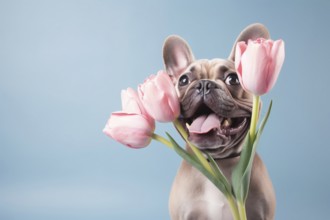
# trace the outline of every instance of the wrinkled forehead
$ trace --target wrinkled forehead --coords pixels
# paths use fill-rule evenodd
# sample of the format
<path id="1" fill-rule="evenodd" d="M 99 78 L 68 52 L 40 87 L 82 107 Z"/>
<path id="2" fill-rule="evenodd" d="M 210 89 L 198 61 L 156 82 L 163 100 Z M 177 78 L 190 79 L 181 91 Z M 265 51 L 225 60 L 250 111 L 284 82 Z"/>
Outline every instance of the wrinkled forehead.
<path id="1" fill-rule="evenodd" d="M 189 65 L 184 73 L 189 73 L 199 77 L 199 79 L 219 79 L 223 78 L 226 73 L 231 72 L 236 72 L 235 69 L 234 62 L 230 60 L 220 59 L 205 60 L 207 59 L 203 60 L 198 60 L 194 62 Z"/>

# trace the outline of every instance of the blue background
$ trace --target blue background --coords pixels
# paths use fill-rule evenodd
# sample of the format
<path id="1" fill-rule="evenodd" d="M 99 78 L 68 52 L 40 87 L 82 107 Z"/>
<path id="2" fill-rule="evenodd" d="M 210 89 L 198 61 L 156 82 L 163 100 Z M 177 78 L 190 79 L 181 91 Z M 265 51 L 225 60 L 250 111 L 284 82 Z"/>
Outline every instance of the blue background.
<path id="1" fill-rule="evenodd" d="M 330 209 L 329 144 L 330 119 L 329 90 L 330 73 L 327 66 L 330 62 L 329 1 L 205 1 L 149 1 L 0 1 L 0 220 L 29 219 L 37 220 L 70 219 L 168 219 L 168 198 L 172 182 L 180 162 L 180 157 L 164 146 L 154 142 L 147 148 L 140 150 L 129 149 L 109 139 L 101 132 L 110 113 L 120 109 L 120 91 L 128 87 L 135 88 L 144 78 L 162 68 L 162 43 L 169 34 L 179 34 L 190 43 L 196 58 L 227 57 L 235 39 L 241 30 L 251 23 L 260 22 L 268 27 L 273 39 L 282 38 L 286 44 L 286 60 L 277 83 L 273 90 L 262 99 L 266 107 L 272 98 L 274 102 L 272 114 L 261 141 L 259 152 L 267 166 L 275 187 L 277 196 L 276 219 L 326 219 Z M 163 135 L 165 130 L 174 131 L 170 124 L 160 124 L 156 131 Z"/>

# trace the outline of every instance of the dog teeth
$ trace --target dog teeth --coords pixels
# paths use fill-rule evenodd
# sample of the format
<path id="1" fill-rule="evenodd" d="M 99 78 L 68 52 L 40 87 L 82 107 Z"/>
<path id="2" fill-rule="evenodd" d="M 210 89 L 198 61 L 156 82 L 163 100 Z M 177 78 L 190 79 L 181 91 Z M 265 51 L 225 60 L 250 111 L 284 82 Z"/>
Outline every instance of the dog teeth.
<path id="1" fill-rule="evenodd" d="M 190 126 L 187 122 L 186 124 L 186 128 L 189 129 L 190 127 Z"/>
<path id="2" fill-rule="evenodd" d="M 230 127 L 232 125 L 232 121 L 231 118 L 228 118 L 224 119 L 224 120 L 222 124 L 223 127 Z"/>

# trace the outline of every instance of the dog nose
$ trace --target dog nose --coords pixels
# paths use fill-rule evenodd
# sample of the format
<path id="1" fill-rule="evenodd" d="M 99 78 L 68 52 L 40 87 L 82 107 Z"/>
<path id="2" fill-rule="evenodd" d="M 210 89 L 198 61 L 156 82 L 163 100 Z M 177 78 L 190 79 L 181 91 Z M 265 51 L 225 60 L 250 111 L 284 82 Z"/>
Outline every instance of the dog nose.
<path id="1" fill-rule="evenodd" d="M 202 80 L 196 85 L 196 89 L 198 93 L 198 94 L 202 95 L 206 95 L 210 93 L 215 87 L 216 89 L 216 86 L 214 82 L 207 80 Z"/>

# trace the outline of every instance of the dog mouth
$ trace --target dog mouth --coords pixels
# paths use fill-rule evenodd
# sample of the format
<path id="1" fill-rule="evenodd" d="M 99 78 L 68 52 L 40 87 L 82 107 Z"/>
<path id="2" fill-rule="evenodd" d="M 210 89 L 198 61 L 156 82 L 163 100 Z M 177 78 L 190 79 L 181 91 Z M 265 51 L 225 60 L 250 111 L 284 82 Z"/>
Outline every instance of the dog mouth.
<path id="1" fill-rule="evenodd" d="M 242 116 L 236 117 L 238 116 L 226 117 L 217 114 L 210 109 L 206 106 L 201 106 L 194 114 L 194 116 L 186 120 L 186 127 L 189 132 L 190 136 L 200 136 L 214 134 L 223 140 L 223 145 L 226 142 L 232 142 L 235 140 L 241 139 L 240 137 L 244 135 L 248 129 L 249 124 L 250 120 L 250 115 Z"/>

